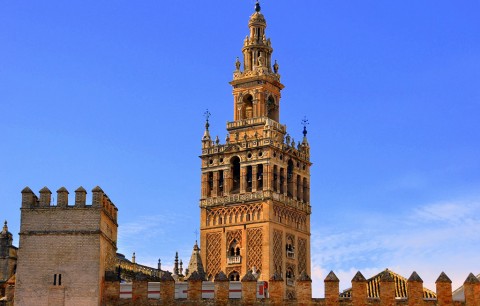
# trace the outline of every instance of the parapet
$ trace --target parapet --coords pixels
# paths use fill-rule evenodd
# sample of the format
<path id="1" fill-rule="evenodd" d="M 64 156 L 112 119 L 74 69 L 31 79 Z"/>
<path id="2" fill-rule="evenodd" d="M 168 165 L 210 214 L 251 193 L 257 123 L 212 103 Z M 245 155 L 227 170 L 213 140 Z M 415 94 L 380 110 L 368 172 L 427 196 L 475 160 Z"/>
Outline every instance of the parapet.
<path id="1" fill-rule="evenodd" d="M 107 194 L 98 186 L 92 189 L 92 204 L 86 204 L 86 197 L 87 191 L 81 186 L 75 190 L 75 200 L 74 205 L 69 205 L 68 197 L 69 191 L 64 187 L 62 187 L 57 190 L 57 203 L 52 203 L 52 192 L 47 187 L 43 187 L 39 192 L 39 197 L 28 187 L 26 187 L 21 191 L 22 195 L 22 208 L 27 208 L 31 209 L 40 208 L 50 208 L 54 207 L 57 209 L 62 208 L 66 209 L 75 208 L 103 208 L 116 222 L 118 209 L 116 207 L 109 198 Z"/>
<path id="2" fill-rule="evenodd" d="M 348 297 L 340 293 L 337 286 L 330 286 L 339 283 L 337 276 L 332 272 L 324 279 L 325 291 L 325 298 L 312 298 L 310 276 L 305 273 L 295 280 L 294 288 L 296 295 L 287 299 L 284 295 L 286 286 L 279 274 L 274 274 L 268 282 L 253 280 L 248 274 L 243 277 L 241 282 L 227 280 L 224 274 L 216 277 L 214 282 L 204 281 L 199 285 L 197 280 L 190 279 L 186 282 L 175 282 L 167 272 L 158 282 L 134 279 L 132 283 L 120 283 L 118 279 L 105 281 L 106 294 L 103 299 L 111 302 L 106 305 L 162 305 L 166 304 L 173 305 L 290 305 L 345 306 L 403 306 L 407 305 L 424 306 L 440 305 L 459 306 L 478 306 L 477 300 L 480 287 L 480 282 L 472 273 L 466 280 L 463 287 L 465 294 L 463 298 L 452 298 L 451 284 L 445 288 L 437 286 L 437 291 L 434 297 L 425 297 L 422 293 L 423 282 L 416 272 L 402 285 L 405 296 L 400 296 L 391 272 L 387 270 L 380 274 L 380 281 L 374 285 L 381 291 L 386 291 L 380 296 L 371 296 L 370 286 L 364 276 L 359 271 L 352 281 L 352 285 L 354 289 L 350 291 Z M 196 290 L 199 295 L 194 297 L 191 293 Z M 442 273 L 441 278 L 447 277 Z"/>

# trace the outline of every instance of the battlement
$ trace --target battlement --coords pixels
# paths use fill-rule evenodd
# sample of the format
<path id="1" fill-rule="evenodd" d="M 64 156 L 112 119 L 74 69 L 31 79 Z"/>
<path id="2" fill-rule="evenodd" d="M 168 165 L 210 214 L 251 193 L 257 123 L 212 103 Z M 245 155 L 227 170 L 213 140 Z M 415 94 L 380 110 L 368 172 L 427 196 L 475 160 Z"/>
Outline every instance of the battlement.
<path id="1" fill-rule="evenodd" d="M 65 187 L 62 187 L 57 190 L 57 200 L 56 205 L 52 201 L 52 192 L 47 187 L 43 187 L 39 192 L 39 197 L 27 186 L 21 191 L 22 195 L 22 208 L 29 209 L 35 209 L 50 208 L 61 209 L 84 208 L 103 208 L 105 212 L 107 212 L 116 223 L 117 217 L 118 209 L 103 190 L 98 186 L 92 189 L 92 200 L 91 204 L 86 204 L 86 199 L 87 191 L 81 186 L 75 190 L 75 200 L 74 205 L 69 205 L 68 197 L 69 193 Z"/>
<path id="2" fill-rule="evenodd" d="M 218 273 L 213 282 L 208 282 L 196 277 L 192 277 L 186 282 L 175 282 L 170 275 L 164 275 L 159 282 L 149 282 L 141 278 L 134 279 L 132 283 L 124 283 L 120 284 L 118 280 L 111 279 L 106 281 L 104 301 L 105 305 L 242 305 L 297 305 L 354 306 L 379 305 L 391 306 L 410 305 L 421 306 L 433 305 L 478 306 L 480 299 L 480 282 L 471 273 L 466 279 L 462 288 L 464 293 L 462 297 L 453 294 L 450 279 L 442 272 L 436 282 L 436 293 L 423 289 L 423 282 L 415 271 L 406 282 L 403 291 L 407 296 L 399 296 L 396 280 L 386 271 L 381 276 L 377 284 L 379 295 L 371 296 L 367 281 L 359 271 L 352 280 L 352 287 L 351 292 L 347 298 L 339 292 L 339 280 L 334 273 L 330 272 L 324 281 L 325 289 L 325 298 L 312 298 L 312 281 L 306 273 L 302 273 L 294 282 L 293 286 L 288 286 L 279 274 L 274 274 L 268 282 L 262 281 L 257 282 L 250 271 L 243 277 L 241 282 L 235 281 L 229 281 L 223 272 Z"/>

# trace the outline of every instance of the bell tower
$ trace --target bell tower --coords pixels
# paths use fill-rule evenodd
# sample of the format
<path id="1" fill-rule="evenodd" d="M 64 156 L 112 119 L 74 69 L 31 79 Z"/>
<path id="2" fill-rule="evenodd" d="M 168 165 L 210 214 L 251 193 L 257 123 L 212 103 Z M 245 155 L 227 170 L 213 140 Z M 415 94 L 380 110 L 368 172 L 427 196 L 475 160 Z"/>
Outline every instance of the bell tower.
<path id="1" fill-rule="evenodd" d="M 221 270 L 232 280 L 238 280 L 251 269 L 259 280 L 268 280 L 275 272 L 281 273 L 286 282 L 287 296 L 294 294 L 294 280 L 304 270 L 310 275 L 310 155 L 305 121 L 302 141 L 296 142 L 287 132 L 286 126 L 280 123 L 280 110 L 281 90 L 285 87 L 280 81 L 279 66 L 276 61 L 272 63 L 272 48 L 270 39 L 266 37 L 266 22 L 258 1 L 248 23 L 249 33 L 242 44 L 243 62 L 237 58 L 231 84 L 233 88 L 234 108 L 233 121 L 227 123 L 227 136 L 223 145 L 217 136 L 213 141 L 210 135 L 208 119 L 211 113 L 206 112 L 205 132 L 202 141 L 202 174 L 200 208 L 201 212 L 201 254 L 207 277 L 211 280 Z"/>

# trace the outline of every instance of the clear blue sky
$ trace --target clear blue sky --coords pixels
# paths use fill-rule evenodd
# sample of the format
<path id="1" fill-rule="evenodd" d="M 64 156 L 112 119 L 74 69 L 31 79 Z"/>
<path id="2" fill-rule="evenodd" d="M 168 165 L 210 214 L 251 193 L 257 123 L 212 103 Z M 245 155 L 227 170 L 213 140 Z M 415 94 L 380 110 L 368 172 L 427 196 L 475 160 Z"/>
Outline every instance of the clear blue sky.
<path id="1" fill-rule="evenodd" d="M 271 38 L 285 87 L 281 102 L 281 121 L 297 141 L 301 136 L 301 119 L 307 114 L 312 157 L 312 259 L 315 296 L 323 296 L 323 278 L 333 269 L 341 279 L 341 288 L 346 288 L 357 269 L 369 277 L 387 267 L 407 277 L 416 270 L 430 288 L 443 270 L 452 278 L 455 287 L 461 285 L 469 272 L 479 273 L 480 234 L 480 25 L 478 1 L 411 0 L 407 1 L 276 1 L 261 1 L 268 25 L 267 36 Z M 159 257 L 170 268 L 176 250 L 187 263 L 199 227 L 200 151 L 206 107 L 211 111 L 211 134 L 225 138 L 225 122 L 233 119 L 233 102 L 230 85 L 235 59 L 240 53 L 254 1 L 184 1 L 3 1 L 0 11 L 0 202 L 0 218 L 8 219 L 11 232 L 19 233 L 21 190 L 28 185 L 36 192 L 46 185 L 53 191 L 64 185 L 70 192 L 70 202 L 75 189 L 82 184 L 88 191 L 99 184 L 119 208 L 119 251 L 129 256 L 136 250 L 138 262 L 154 265 Z"/>

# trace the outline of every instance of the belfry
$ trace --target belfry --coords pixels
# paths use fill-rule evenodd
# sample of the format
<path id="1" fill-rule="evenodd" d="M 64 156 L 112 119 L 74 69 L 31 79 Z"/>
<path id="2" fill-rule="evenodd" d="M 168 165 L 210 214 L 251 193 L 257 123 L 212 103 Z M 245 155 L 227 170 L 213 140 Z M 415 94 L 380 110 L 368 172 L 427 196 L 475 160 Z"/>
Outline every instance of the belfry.
<path id="1" fill-rule="evenodd" d="M 233 88 L 234 106 L 233 121 L 227 123 L 227 136 L 223 145 L 218 138 L 212 140 L 209 130 L 208 115 L 202 142 L 202 170 L 200 206 L 201 212 L 201 254 L 207 278 L 212 280 L 221 270 L 232 280 L 238 280 L 250 270 L 261 280 L 268 280 L 274 273 L 281 274 L 287 285 L 287 295 L 294 294 L 294 280 L 303 271 L 310 275 L 310 170 L 311 162 L 306 127 L 303 132 L 303 140 L 296 142 L 287 132 L 286 126 L 280 123 L 280 112 L 281 90 L 285 87 L 280 81 L 279 66 L 276 61 L 272 62 L 273 49 L 270 40 L 266 35 L 266 22 L 258 1 L 248 23 L 249 33 L 242 44 L 243 61 L 237 58 L 231 84 Z"/>

